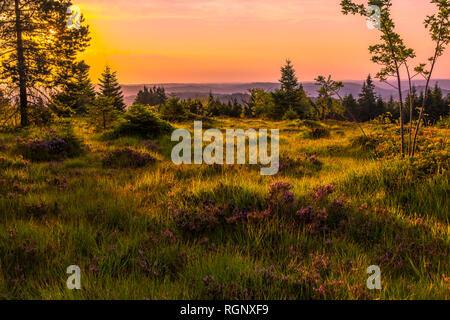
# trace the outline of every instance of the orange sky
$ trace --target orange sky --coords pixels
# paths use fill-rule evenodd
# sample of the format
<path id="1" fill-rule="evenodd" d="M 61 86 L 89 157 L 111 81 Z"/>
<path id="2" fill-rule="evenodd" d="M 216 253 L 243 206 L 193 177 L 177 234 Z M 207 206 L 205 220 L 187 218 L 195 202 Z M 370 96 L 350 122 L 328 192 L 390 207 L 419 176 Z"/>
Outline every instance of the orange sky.
<path id="1" fill-rule="evenodd" d="M 379 36 L 378 31 L 368 29 L 364 19 L 358 16 L 343 16 L 340 11 L 339 0 L 73 0 L 81 9 L 91 27 L 91 46 L 82 56 L 91 66 L 91 76 L 95 82 L 106 63 L 118 72 L 120 82 L 125 84 L 183 82 L 239 82 L 278 81 L 280 67 L 287 57 L 294 62 L 300 81 L 313 80 L 318 74 L 331 75 L 337 80 L 357 80 L 365 78 L 368 73 L 376 74 L 378 67 L 369 60 L 368 46 L 376 42 Z M 408 45 L 416 49 L 418 61 L 425 61 L 432 54 L 433 46 L 423 25 L 424 15 L 433 13 L 434 6 L 427 0 L 393 0 L 393 14 L 399 31 L 404 37 Z M 450 48 L 440 60 L 434 78 L 450 78 Z"/>

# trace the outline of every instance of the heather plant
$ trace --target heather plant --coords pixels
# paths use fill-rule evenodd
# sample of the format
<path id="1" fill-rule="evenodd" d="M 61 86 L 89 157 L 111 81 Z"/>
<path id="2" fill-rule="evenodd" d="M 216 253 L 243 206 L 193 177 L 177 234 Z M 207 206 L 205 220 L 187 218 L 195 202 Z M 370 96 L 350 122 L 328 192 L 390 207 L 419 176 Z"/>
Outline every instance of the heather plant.
<path id="1" fill-rule="evenodd" d="M 377 139 L 376 149 L 369 151 L 353 141 L 362 134 L 354 124 L 336 121 L 314 122 L 329 129 L 332 134 L 326 139 L 301 139 L 306 127 L 299 122 L 283 121 L 275 123 L 280 129 L 280 162 L 286 162 L 286 168 L 275 177 L 265 177 L 248 165 L 174 165 L 165 151 L 171 148 L 169 136 L 146 138 L 126 135 L 110 141 L 98 140 L 84 118 L 72 118 L 72 131 L 86 143 L 85 152 L 71 159 L 54 159 L 48 162 L 29 161 L 17 154 L 15 139 L 43 138 L 48 130 L 40 128 L 0 133 L 1 144 L 6 145 L 0 155 L 0 299 L 345 299 L 448 299 L 450 273 L 448 263 L 450 248 L 448 233 L 448 129 L 428 127 L 420 131 L 418 145 L 424 152 L 413 161 L 399 158 L 400 132 L 396 125 L 365 124 L 367 136 Z M 255 119 L 221 119 L 215 121 L 215 128 L 264 128 L 274 126 L 272 122 Z M 74 264 L 81 268 L 82 290 L 68 290 L 65 285 L 67 266 Z M 377 265 L 381 268 L 382 290 L 369 290 L 366 285 L 368 265 Z M 139 160 L 129 166 L 130 155 L 138 152 L 159 158 L 140 170 L 131 170 Z M 119 165 L 103 166 L 102 157 L 129 148 Z M 56 123 L 54 135 L 60 135 L 63 127 Z"/>
<path id="2" fill-rule="evenodd" d="M 81 141 L 74 133 L 72 128 L 68 125 L 65 125 L 57 131 L 52 129 L 46 131 L 42 136 L 38 136 L 25 138 L 17 138 L 16 152 L 21 155 L 26 159 L 37 161 L 42 161 L 61 160 L 67 158 L 73 158 L 79 156 L 83 151 L 83 145 Z"/>
<path id="3" fill-rule="evenodd" d="M 288 182 L 280 181 L 276 181 L 270 185 L 269 192 L 265 199 L 267 204 L 268 211 L 272 214 L 278 214 L 283 215 L 289 213 L 294 208 L 295 204 L 295 199 L 294 195 L 292 191 L 292 185 Z"/>
<path id="4" fill-rule="evenodd" d="M 141 168 L 149 165 L 154 163 L 157 160 L 148 154 L 139 152 L 134 150 L 130 148 L 126 148 L 122 149 L 118 149 L 111 152 L 102 160 L 103 166 L 106 168 Z"/>
<path id="5" fill-rule="evenodd" d="M 328 129 L 324 127 L 313 127 L 315 128 L 311 128 L 306 134 L 305 137 L 307 138 L 314 139 L 318 139 L 325 138 L 330 136 L 330 133 Z"/>

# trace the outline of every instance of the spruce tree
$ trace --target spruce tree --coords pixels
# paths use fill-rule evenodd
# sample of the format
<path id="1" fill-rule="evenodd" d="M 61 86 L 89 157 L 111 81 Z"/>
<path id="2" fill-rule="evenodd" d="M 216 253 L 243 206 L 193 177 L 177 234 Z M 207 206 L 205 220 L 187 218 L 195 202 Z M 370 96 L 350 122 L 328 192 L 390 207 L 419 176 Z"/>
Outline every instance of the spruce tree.
<path id="1" fill-rule="evenodd" d="M 343 98 L 343 106 L 353 114 L 358 121 L 361 121 L 359 111 L 360 113 L 360 109 L 358 103 L 351 93 Z M 351 116 L 349 120 L 353 120 L 351 118 Z"/>
<path id="2" fill-rule="evenodd" d="M 179 98 L 175 97 L 173 97 L 168 100 L 166 104 L 162 106 L 161 111 L 161 118 L 165 120 L 172 121 L 181 121 L 186 119 L 186 111 L 184 105 L 181 103 Z"/>
<path id="3" fill-rule="evenodd" d="M 126 106 L 124 102 L 122 90 L 117 78 L 117 72 L 113 72 L 109 66 L 106 66 L 105 70 L 102 74 L 102 76 L 99 80 L 100 84 L 99 84 L 101 96 L 112 98 L 114 102 L 113 104 L 115 108 L 119 111 L 124 111 Z"/>
<path id="4" fill-rule="evenodd" d="M 1 0 L 0 5 L 0 80 L 4 80 L 10 89 L 17 93 L 17 99 L 21 117 L 21 125 L 26 127 L 29 123 L 28 115 L 29 107 L 40 103 L 41 92 L 46 89 L 54 89 L 59 87 L 76 60 L 78 53 L 84 51 L 89 42 L 89 28 L 83 24 L 80 29 L 68 29 L 66 25 L 67 19 L 66 11 L 71 4 L 69 0 Z"/>
<path id="5" fill-rule="evenodd" d="M 295 70 L 290 60 L 286 60 L 286 65 L 281 68 L 281 79 L 279 80 L 281 84 L 281 90 L 273 95 L 274 102 L 277 106 L 275 110 L 272 110 L 272 118 L 281 119 L 287 111 L 289 109 L 293 109 L 299 116 L 304 117 L 307 115 L 311 106 L 304 90 L 302 86 L 298 81 Z"/>
<path id="6" fill-rule="evenodd" d="M 83 61 L 74 64 L 70 75 L 69 73 L 61 87 L 61 91 L 53 97 L 53 103 L 58 110 L 59 106 L 68 107 L 78 114 L 86 113 L 88 106 L 92 105 L 96 95 L 95 92 L 94 87 L 91 82 L 89 75 L 89 71 L 90 67 Z"/>
<path id="7" fill-rule="evenodd" d="M 375 86 L 372 80 L 370 75 L 368 75 L 367 80 L 363 84 L 362 90 L 359 96 L 358 102 L 360 107 L 360 121 L 367 121 L 373 119 L 377 117 L 376 110 L 376 101 Z"/>

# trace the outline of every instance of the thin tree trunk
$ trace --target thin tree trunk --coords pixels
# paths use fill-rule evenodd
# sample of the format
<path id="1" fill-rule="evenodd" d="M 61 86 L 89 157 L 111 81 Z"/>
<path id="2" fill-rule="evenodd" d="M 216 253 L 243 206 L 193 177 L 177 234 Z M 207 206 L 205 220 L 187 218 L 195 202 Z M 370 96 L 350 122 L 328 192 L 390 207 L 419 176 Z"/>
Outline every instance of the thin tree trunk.
<path id="1" fill-rule="evenodd" d="M 412 87 L 411 78 L 408 65 L 405 62 L 405 67 L 406 67 L 409 85 L 409 99 L 410 115 L 409 119 L 410 123 L 409 141 L 408 148 L 408 153 L 411 158 L 412 154 L 412 140 L 413 120 L 413 110 L 412 91 Z"/>
<path id="2" fill-rule="evenodd" d="M 423 117 L 426 101 L 427 98 L 429 85 L 434 68 L 437 58 L 438 53 L 438 49 L 440 45 L 440 37 L 437 42 L 437 46 L 435 52 L 435 53 L 430 71 L 428 75 L 424 93 L 423 98 L 422 105 L 415 132 L 414 137 L 414 139 L 412 151 L 412 156 L 416 155 L 415 154 L 415 151 L 417 139 L 417 136 L 420 129 L 421 123 Z"/>
<path id="3" fill-rule="evenodd" d="M 22 33 L 22 29 L 21 14 L 19 6 L 20 4 L 20 0 L 15 0 L 15 13 L 16 19 L 15 23 L 16 29 L 16 45 L 18 64 L 19 86 L 20 113 L 21 117 L 21 126 L 25 127 L 29 125 L 28 116 L 27 88 L 26 69 L 23 44 Z"/>
<path id="4" fill-rule="evenodd" d="M 393 60 L 394 60 L 397 77 L 399 97 L 400 118 L 401 124 L 401 150 L 403 158 L 405 154 L 404 135 L 404 130 L 403 103 L 401 85 L 401 80 L 398 63 L 398 60 L 395 54 L 395 52 L 393 46 L 391 37 L 388 30 L 384 24 L 383 25 L 386 36 L 387 36 Z"/>
<path id="5" fill-rule="evenodd" d="M 404 122 L 403 105 L 403 101 L 401 87 L 401 80 L 399 71 L 397 63 L 397 61 L 395 61 L 396 70 L 397 76 L 398 85 L 399 97 L 400 115 L 401 127 L 401 144 L 402 156 L 406 155 L 405 154 L 404 134 Z"/>
<path id="6" fill-rule="evenodd" d="M 338 92 L 335 92 L 335 93 L 338 97 L 339 98 L 341 103 L 344 107 L 353 120 L 358 126 L 365 137 L 367 138 L 367 136 L 365 132 L 360 124 L 356 118 L 350 110 L 350 109 L 345 106 L 344 106 L 343 99 Z"/>

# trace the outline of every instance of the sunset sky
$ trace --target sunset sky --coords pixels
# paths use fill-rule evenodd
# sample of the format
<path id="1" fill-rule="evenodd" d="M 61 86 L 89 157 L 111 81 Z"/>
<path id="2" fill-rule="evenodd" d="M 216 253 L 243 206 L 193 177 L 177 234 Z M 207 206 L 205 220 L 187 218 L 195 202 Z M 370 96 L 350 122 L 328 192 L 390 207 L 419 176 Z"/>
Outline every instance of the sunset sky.
<path id="1" fill-rule="evenodd" d="M 241 82 L 278 81 L 280 68 L 286 58 L 293 60 L 300 81 L 310 81 L 319 74 L 330 75 L 339 80 L 357 80 L 365 78 L 368 73 L 376 74 L 378 67 L 369 60 L 368 46 L 378 41 L 379 31 L 367 29 L 365 20 L 358 16 L 344 16 L 341 12 L 338 0 L 73 0 L 74 4 L 79 6 L 91 28 L 91 46 L 82 56 L 91 66 L 91 76 L 95 82 L 106 63 L 118 72 L 120 82 L 124 84 L 194 82 Z M 417 62 L 424 61 L 432 54 L 433 48 L 423 24 L 424 15 L 434 13 L 434 6 L 427 0 L 394 0 L 393 15 L 397 25 L 397 31 L 403 35 L 408 45 L 416 49 L 418 57 Z M 450 50 L 440 59 L 435 78 L 450 78 Z"/>

